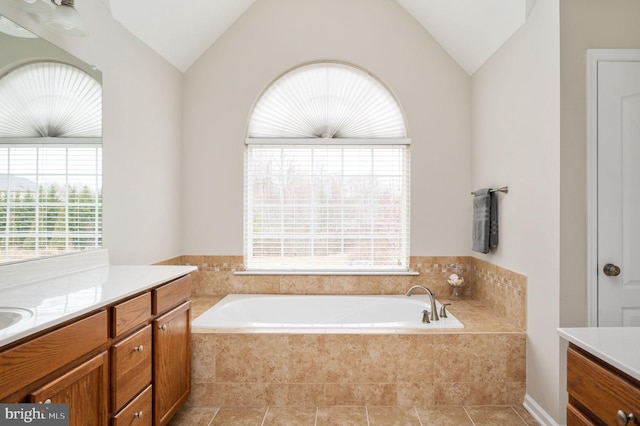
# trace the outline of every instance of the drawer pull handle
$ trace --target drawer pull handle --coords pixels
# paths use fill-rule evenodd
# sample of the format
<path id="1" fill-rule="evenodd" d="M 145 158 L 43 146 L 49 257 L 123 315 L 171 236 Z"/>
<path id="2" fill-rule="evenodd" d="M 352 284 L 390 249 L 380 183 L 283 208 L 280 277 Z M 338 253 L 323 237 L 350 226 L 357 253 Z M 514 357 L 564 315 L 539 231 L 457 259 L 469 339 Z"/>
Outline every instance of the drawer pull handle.
<path id="1" fill-rule="evenodd" d="M 144 348 L 143 345 L 138 345 L 140 346 L 136 346 L 132 349 L 136 352 L 141 352 L 139 353 L 143 352 Z"/>
<path id="2" fill-rule="evenodd" d="M 144 414 L 142 410 L 140 411 L 135 413 L 134 416 L 134 417 L 139 418 L 143 418 Z"/>
<path id="3" fill-rule="evenodd" d="M 627 415 L 624 411 L 620 410 L 618 410 L 617 415 L 617 421 L 618 425 L 623 426 L 630 424 L 635 425 L 633 424 L 638 424 L 637 422 L 637 418 L 634 413 L 630 413 Z"/>
<path id="4" fill-rule="evenodd" d="M 159 329 L 163 331 L 165 331 L 167 329 L 167 325 L 165 324 L 163 324 L 159 326 Z"/>

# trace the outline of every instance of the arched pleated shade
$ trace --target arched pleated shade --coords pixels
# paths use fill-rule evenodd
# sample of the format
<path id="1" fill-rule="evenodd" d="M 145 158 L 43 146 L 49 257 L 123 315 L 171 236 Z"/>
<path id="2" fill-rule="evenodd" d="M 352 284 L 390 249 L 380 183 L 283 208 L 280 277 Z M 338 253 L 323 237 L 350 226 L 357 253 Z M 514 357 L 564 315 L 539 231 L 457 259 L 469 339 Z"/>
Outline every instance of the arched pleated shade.
<path id="1" fill-rule="evenodd" d="M 54 62 L 38 62 L 16 68 L 0 79 L 0 137 L 102 137 L 102 89 L 100 83 L 91 76 L 78 68 L 66 64 Z"/>
<path id="2" fill-rule="evenodd" d="M 348 65 L 336 63 L 318 63 L 302 66 L 284 75 L 268 88 L 259 99 L 253 111 L 249 124 L 248 138 L 403 138 L 407 136 L 402 112 L 392 94 L 377 80 L 360 69 Z"/>

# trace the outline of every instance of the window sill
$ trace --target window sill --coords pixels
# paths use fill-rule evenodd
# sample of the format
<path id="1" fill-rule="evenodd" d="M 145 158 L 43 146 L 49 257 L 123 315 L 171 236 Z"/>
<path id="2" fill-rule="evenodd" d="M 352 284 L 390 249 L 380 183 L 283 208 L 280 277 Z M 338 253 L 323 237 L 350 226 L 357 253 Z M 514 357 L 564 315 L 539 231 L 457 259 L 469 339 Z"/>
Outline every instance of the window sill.
<path id="1" fill-rule="evenodd" d="M 343 271 L 326 271 L 320 270 L 316 271 L 302 270 L 299 271 L 295 270 L 250 270 L 246 271 L 235 271 L 233 275 L 337 275 L 346 275 L 351 276 L 355 275 L 378 276 L 415 276 L 419 275 L 419 271 L 369 271 L 365 270 Z"/>

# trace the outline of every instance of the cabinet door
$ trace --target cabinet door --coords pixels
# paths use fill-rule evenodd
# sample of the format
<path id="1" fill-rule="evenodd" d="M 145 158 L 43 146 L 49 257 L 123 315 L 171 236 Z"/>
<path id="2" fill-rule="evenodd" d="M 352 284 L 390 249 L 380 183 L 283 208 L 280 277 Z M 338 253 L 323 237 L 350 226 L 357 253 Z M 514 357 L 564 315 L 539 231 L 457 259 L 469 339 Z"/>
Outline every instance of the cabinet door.
<path id="1" fill-rule="evenodd" d="M 165 425 L 185 401 L 189 395 L 191 387 L 191 343 L 190 320 L 190 302 L 186 302 L 154 320 L 154 380 L 153 385 L 155 425 Z"/>
<path id="2" fill-rule="evenodd" d="M 28 395 L 28 402 L 34 403 L 49 402 L 59 404 L 69 404 L 69 426 L 105 425 L 108 421 L 108 358 L 107 351 L 87 361 Z"/>

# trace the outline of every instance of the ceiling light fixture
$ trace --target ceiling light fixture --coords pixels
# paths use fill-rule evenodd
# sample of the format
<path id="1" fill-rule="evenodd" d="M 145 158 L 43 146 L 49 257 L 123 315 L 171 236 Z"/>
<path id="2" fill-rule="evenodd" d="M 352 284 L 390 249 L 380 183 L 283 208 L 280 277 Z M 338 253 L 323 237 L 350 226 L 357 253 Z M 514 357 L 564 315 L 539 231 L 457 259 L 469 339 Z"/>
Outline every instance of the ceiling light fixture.
<path id="1" fill-rule="evenodd" d="M 51 30 L 66 35 L 76 36 L 80 37 L 88 35 L 82 18 L 74 7 L 74 0 L 61 0 L 60 5 L 56 5 L 54 1 L 51 2 L 56 6 L 54 11 L 43 21 Z"/>
<path id="2" fill-rule="evenodd" d="M 56 5 L 52 1 L 48 0 L 11 0 L 11 3 L 16 6 L 28 13 L 41 14 L 47 13 L 51 13 L 55 9 Z"/>

